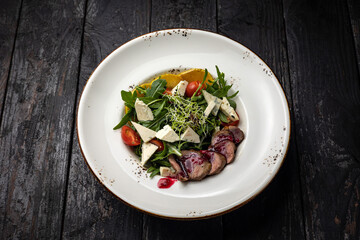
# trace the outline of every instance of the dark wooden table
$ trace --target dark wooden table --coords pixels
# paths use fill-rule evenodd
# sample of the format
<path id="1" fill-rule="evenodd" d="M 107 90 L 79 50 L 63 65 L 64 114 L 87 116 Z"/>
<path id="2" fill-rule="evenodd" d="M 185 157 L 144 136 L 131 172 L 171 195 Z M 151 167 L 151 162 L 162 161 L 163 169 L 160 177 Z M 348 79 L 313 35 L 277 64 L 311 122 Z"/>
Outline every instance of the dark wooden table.
<path id="1" fill-rule="evenodd" d="M 16 0 L 0 0 L 0 222 L 0 239 L 9 239 L 181 239 L 360 239 L 360 88 L 359 84 L 360 54 L 360 0 L 324 1 L 280 0 L 223 0 L 197 1 L 133 0 L 129 1 L 65 0 L 42 1 Z M 291 144 L 284 164 L 270 186 L 251 202 L 235 211 L 219 217 L 198 221 L 181 221 L 167 220 L 147 215 L 131 208 L 116 199 L 97 182 L 84 162 L 78 146 L 75 125 L 77 102 L 87 79 L 96 66 L 113 50 L 134 37 L 153 31 L 177 27 L 197 28 L 220 33 L 242 43 L 260 56 L 276 74 L 286 93 L 291 110 L 292 123 Z"/>

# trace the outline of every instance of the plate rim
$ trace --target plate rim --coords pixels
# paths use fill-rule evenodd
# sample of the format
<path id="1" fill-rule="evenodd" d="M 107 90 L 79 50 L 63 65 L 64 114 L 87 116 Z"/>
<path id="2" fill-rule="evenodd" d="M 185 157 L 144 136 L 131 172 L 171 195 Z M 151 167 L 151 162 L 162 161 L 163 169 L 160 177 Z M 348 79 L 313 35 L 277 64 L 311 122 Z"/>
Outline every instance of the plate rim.
<path id="1" fill-rule="evenodd" d="M 251 201 L 263 192 L 270 184 L 275 178 L 283 165 L 288 153 L 289 148 L 291 139 L 291 129 L 292 124 L 291 119 L 291 114 L 288 100 L 283 87 L 275 73 L 271 69 L 263 59 L 250 49 L 239 42 L 230 38 L 230 37 L 214 32 L 207 30 L 192 28 L 170 28 L 168 29 L 164 29 L 153 31 L 140 35 L 125 42 L 113 50 L 102 59 L 93 70 L 86 81 L 85 85 L 82 89 L 77 105 L 76 116 L 76 130 L 77 140 L 81 154 L 87 166 L 92 174 L 97 180 L 110 194 L 114 196 L 123 203 L 130 207 L 139 211 L 153 216 L 158 217 L 165 219 L 176 220 L 181 220 L 186 221 L 207 219 L 212 218 L 226 214 L 235 210 L 245 205 Z M 288 129 L 286 148 L 285 152 L 281 158 L 281 162 L 280 164 L 273 174 L 272 178 L 268 182 L 246 201 L 242 202 L 237 205 L 223 211 L 217 213 L 201 216 L 192 216 L 176 217 L 157 214 L 153 212 L 147 211 L 131 204 L 121 198 L 109 189 L 95 173 L 93 169 L 90 166 L 81 146 L 79 135 L 79 116 L 80 104 L 82 100 L 83 94 L 86 87 L 92 77 L 94 73 L 101 64 L 106 60 L 116 51 L 120 48 L 135 40 L 143 37 L 149 35 L 170 31 L 176 31 L 196 31 L 219 36 L 231 41 L 242 46 L 261 60 L 264 64 L 264 66 L 271 70 L 272 74 L 281 90 L 284 97 L 287 109 L 287 114 L 289 122 Z"/>

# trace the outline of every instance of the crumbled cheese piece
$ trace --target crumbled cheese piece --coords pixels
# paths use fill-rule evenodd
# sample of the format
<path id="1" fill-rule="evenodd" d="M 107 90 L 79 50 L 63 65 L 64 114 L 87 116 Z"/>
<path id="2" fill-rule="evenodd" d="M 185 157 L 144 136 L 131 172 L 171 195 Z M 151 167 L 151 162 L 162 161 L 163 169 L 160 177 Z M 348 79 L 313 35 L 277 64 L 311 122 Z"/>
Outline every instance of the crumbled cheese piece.
<path id="1" fill-rule="evenodd" d="M 144 121 L 153 120 L 154 118 L 153 114 L 150 108 L 142 101 L 137 98 L 135 102 L 135 108 L 137 115 L 137 119 L 140 121 Z"/>
<path id="2" fill-rule="evenodd" d="M 141 164 L 143 167 L 150 158 L 156 151 L 158 148 L 158 146 L 154 144 L 150 143 L 143 143 L 142 147 Z"/>
<path id="3" fill-rule="evenodd" d="M 181 140 L 184 141 L 196 143 L 200 143 L 200 139 L 199 135 L 191 128 L 189 126 L 181 136 Z"/>
<path id="4" fill-rule="evenodd" d="M 175 172 L 172 168 L 160 166 L 160 176 L 165 177 L 173 176 L 175 173 Z"/>
<path id="5" fill-rule="evenodd" d="M 221 104 L 221 99 L 220 99 L 216 97 L 215 98 L 214 100 L 215 106 L 212 111 L 212 113 L 215 117 L 216 116 L 220 108 Z"/>
<path id="6" fill-rule="evenodd" d="M 185 81 L 180 81 L 172 90 L 172 92 L 171 90 L 173 96 L 176 95 L 183 96 L 185 95 L 186 87 L 187 89 L 188 82 L 184 80 Z"/>
<path id="7" fill-rule="evenodd" d="M 204 112 L 205 117 L 207 118 L 215 106 L 216 105 L 214 101 L 211 101 L 206 108 Z"/>
<path id="8" fill-rule="evenodd" d="M 222 102 L 220 106 L 220 110 L 228 117 L 229 117 L 231 121 L 234 121 L 239 120 L 238 116 L 235 111 L 230 105 L 226 97 L 223 97 Z"/>
<path id="9" fill-rule="evenodd" d="M 213 101 L 214 101 L 215 105 L 213 109 L 212 108 L 212 113 L 215 117 L 216 116 L 219 110 L 221 103 L 221 99 L 220 99 L 216 97 L 204 90 L 202 90 L 202 92 L 206 101 L 208 104 Z"/>
<path id="10" fill-rule="evenodd" d="M 165 125 L 163 128 L 156 133 L 156 137 L 160 139 L 168 142 L 172 142 L 179 141 L 180 139 L 178 135 L 176 133 L 169 125 Z"/>
<path id="11" fill-rule="evenodd" d="M 131 121 L 131 122 L 137 131 L 144 142 L 147 142 L 154 138 L 155 138 L 156 132 L 139 124 L 135 122 Z"/>

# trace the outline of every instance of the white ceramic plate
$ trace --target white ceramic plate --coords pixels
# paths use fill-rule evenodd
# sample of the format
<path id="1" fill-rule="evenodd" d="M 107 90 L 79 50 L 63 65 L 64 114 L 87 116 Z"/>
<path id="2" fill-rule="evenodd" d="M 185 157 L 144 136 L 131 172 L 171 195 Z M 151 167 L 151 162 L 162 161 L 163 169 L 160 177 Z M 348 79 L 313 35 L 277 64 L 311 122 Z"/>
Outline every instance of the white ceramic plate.
<path id="1" fill-rule="evenodd" d="M 203 218 L 218 215 L 229 211 L 246 203 L 258 194 L 268 185 L 280 168 L 288 146 L 290 131 L 290 123 L 288 105 L 283 91 L 276 77 L 264 62 L 246 47 L 226 37 L 206 31 L 186 29 L 174 29 L 150 33 L 134 39 L 115 50 L 98 66 L 89 79 L 83 91 L 78 108 L 77 123 L 78 137 L 83 155 L 92 172 L 109 191 L 128 204 L 143 211 L 159 216 L 171 218 Z M 233 91 L 240 90 L 236 100 L 238 104 L 237 110 L 241 118 L 240 128 L 245 132 L 245 139 L 238 148 L 234 162 L 226 167 L 220 174 L 206 178 L 202 181 L 185 183 L 177 182 L 169 189 L 157 189 L 158 176 L 152 179 L 141 168 L 134 153 L 121 141 L 120 130 L 115 131 L 111 129 L 119 122 L 124 111 L 124 107 L 120 94 L 120 90 L 129 90 L 129 86 L 137 85 L 160 74 L 174 69 L 197 68 L 207 68 L 212 75 L 216 77 L 215 65 L 218 65 L 228 82 L 233 83 Z"/>

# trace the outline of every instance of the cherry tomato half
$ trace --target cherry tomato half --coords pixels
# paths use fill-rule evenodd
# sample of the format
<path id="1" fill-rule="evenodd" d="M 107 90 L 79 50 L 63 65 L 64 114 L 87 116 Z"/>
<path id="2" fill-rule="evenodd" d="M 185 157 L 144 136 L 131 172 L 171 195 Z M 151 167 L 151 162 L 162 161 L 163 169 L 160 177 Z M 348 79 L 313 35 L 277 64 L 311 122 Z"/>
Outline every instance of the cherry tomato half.
<path id="1" fill-rule="evenodd" d="M 158 149 L 155 151 L 159 152 L 164 150 L 164 145 L 162 141 L 157 139 L 153 139 L 149 141 L 151 142 L 150 143 L 154 144 L 158 146 Z"/>
<path id="2" fill-rule="evenodd" d="M 222 122 L 221 123 L 222 126 L 237 126 L 239 124 L 239 120 L 233 121 L 231 121 L 230 120 L 228 117 L 226 118 L 230 121 L 229 122 L 228 123 Z M 236 111 L 236 113 L 238 116 L 239 117 L 238 113 Z"/>
<path id="3" fill-rule="evenodd" d="M 202 82 L 196 81 L 192 82 L 191 82 L 187 85 L 186 92 L 186 96 L 188 97 L 192 97 L 192 96 L 195 92 L 201 83 Z M 204 84 L 203 84 L 197 93 L 196 96 L 199 96 L 201 94 L 201 90 L 204 89 L 206 89 L 206 85 Z"/>
<path id="4" fill-rule="evenodd" d="M 168 95 L 172 95 L 171 89 L 170 88 L 166 88 L 166 89 L 163 93 L 163 94 Z"/>
<path id="5" fill-rule="evenodd" d="M 122 127 L 121 131 L 121 135 L 123 140 L 125 144 L 131 146 L 135 146 L 140 145 L 141 141 L 141 139 L 138 133 L 133 130 L 133 129 L 126 125 Z"/>

